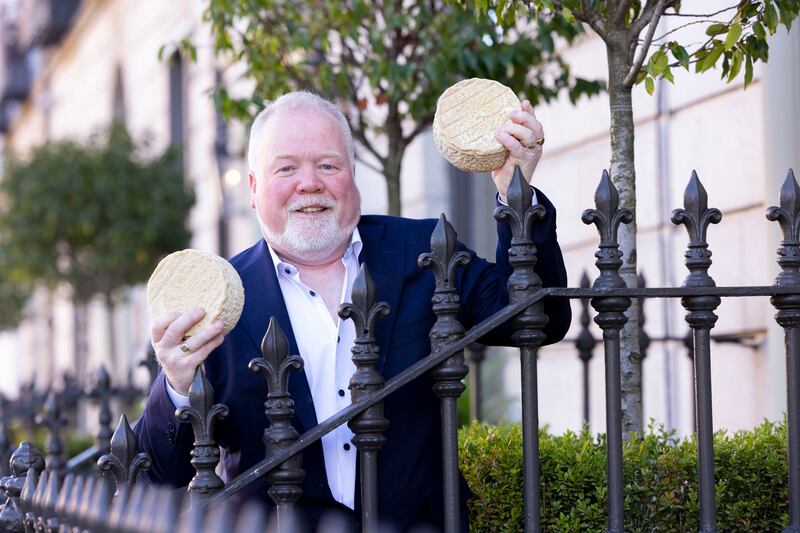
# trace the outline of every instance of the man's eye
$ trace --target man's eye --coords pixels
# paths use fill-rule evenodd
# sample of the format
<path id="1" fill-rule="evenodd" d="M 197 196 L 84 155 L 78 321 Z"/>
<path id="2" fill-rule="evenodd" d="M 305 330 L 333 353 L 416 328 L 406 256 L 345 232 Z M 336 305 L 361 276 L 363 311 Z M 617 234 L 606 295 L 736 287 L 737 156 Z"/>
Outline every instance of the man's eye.
<path id="1" fill-rule="evenodd" d="M 289 165 L 281 167 L 278 170 L 279 173 L 284 173 L 289 172 L 293 170 L 293 167 Z"/>
<path id="2" fill-rule="evenodd" d="M 329 171 L 336 170 L 337 167 L 335 165 L 323 163 L 323 164 L 320 165 L 320 168 L 323 170 Z"/>

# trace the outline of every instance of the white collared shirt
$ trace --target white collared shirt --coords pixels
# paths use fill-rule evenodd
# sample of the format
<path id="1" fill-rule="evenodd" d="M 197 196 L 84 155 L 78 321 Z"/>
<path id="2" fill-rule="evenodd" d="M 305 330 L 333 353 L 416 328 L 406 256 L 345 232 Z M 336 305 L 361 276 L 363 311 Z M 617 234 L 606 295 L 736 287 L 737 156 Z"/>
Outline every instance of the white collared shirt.
<path id="1" fill-rule="evenodd" d="M 355 338 L 355 328 L 352 320 L 334 320 L 321 297 L 300 280 L 299 271 L 295 266 L 280 259 L 270 246 L 270 253 L 302 359 L 318 422 L 322 422 L 350 404 L 349 380 L 355 372 L 351 351 Z M 352 509 L 355 505 L 356 448 L 351 441 L 354 435 L 348 425 L 344 424 L 322 437 L 323 456 L 330 490 L 335 500 Z M 350 302 L 350 293 L 359 268 L 358 257 L 363 246 L 357 227 L 342 259 L 345 270 L 345 277 L 340 296 L 340 303 Z M 188 403 L 188 397 L 179 394 L 167 383 L 167 391 L 176 409 Z"/>

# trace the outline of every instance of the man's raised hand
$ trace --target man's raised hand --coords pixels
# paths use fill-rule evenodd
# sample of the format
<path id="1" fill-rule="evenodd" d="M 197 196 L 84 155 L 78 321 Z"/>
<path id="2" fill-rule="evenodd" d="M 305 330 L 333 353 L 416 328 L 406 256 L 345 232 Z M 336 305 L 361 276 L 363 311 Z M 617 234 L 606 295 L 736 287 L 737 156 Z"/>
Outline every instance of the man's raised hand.
<path id="1" fill-rule="evenodd" d="M 509 118 L 511 122 L 507 122 L 501 125 L 495 134 L 495 138 L 508 150 L 509 154 L 502 166 L 492 172 L 492 178 L 496 186 L 502 202 L 507 202 L 506 193 L 514 172 L 515 166 L 519 166 L 525 179 L 530 183 L 536 167 L 542 155 L 544 134 L 543 126 L 535 116 L 532 106 L 528 100 L 523 100 L 522 105 L 522 110 L 512 112 Z"/>

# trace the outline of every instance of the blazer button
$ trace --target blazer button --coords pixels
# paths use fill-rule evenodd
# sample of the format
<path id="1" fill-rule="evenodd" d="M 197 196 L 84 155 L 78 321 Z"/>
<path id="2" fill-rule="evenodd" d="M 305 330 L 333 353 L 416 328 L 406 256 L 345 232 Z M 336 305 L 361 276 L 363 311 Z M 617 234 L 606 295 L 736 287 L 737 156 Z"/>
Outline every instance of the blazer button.
<path id="1" fill-rule="evenodd" d="M 176 429 L 174 422 L 170 421 L 167 425 L 168 430 L 167 428 L 166 435 L 167 439 L 170 444 L 174 443 L 175 439 Z"/>

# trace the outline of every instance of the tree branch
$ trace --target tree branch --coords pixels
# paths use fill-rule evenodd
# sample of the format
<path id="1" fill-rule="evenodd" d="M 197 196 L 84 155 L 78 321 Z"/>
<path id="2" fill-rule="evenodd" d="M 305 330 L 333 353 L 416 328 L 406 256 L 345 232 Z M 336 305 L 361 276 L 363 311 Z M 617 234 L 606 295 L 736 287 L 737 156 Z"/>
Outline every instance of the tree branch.
<path id="1" fill-rule="evenodd" d="M 586 0 L 580 0 L 580 5 L 581 9 L 580 13 L 576 14 L 577 19 L 587 24 L 605 41 L 606 39 L 605 27 L 601 16 L 594 13 L 591 9 Z"/>
<path id="2" fill-rule="evenodd" d="M 664 0 L 647 0 L 647 2 L 642 9 L 642 10 L 637 18 L 631 22 L 629 33 L 633 40 L 637 39 L 642 30 L 651 22 L 657 6 Z"/>
<path id="3" fill-rule="evenodd" d="M 726 22 L 710 19 L 704 19 L 686 23 L 675 28 L 652 40 L 652 43 L 654 43 L 662 40 L 669 35 L 689 26 L 697 24 L 716 23 L 721 23 L 726 24 Z"/>
<path id="4" fill-rule="evenodd" d="M 368 161 L 363 157 L 357 153 L 356 159 L 360 164 L 373 171 L 379 174 L 383 174 L 383 168 L 374 165 Z"/>
<path id="5" fill-rule="evenodd" d="M 631 0 L 621 0 L 617 6 L 616 9 L 611 18 L 615 26 L 624 22 L 626 14 L 630 8 Z"/>
<path id="6" fill-rule="evenodd" d="M 428 126 L 432 119 L 428 116 L 422 118 L 411 132 L 407 135 L 402 137 L 402 139 L 405 144 L 410 144 L 410 142 Z"/>
<path id="7" fill-rule="evenodd" d="M 713 13 L 707 14 L 696 14 L 674 13 L 670 13 L 663 16 L 678 17 L 703 18 L 709 18 L 718 15 L 722 13 L 733 9 L 737 9 L 738 5 L 734 5 L 726 8 L 721 9 Z"/>
<path id="8" fill-rule="evenodd" d="M 640 30 L 633 32 L 637 24 L 643 20 L 647 23 L 647 18 L 649 18 L 649 26 L 643 42 L 640 46 L 638 54 L 632 63 L 631 67 L 623 82 L 624 86 L 632 87 L 642 66 L 646 57 L 655 32 L 661 17 L 668 4 L 674 3 L 670 0 L 658 0 L 657 4 L 654 0 L 649 0 L 642 14 L 634 22 L 631 26 L 631 36 L 633 41 L 644 26 L 642 23 Z M 649 13 L 645 14 L 649 9 Z"/>
<path id="9" fill-rule="evenodd" d="M 382 165 L 386 165 L 386 157 L 382 156 L 373 145 L 366 137 L 363 131 L 356 128 L 351 127 L 351 131 L 353 136 L 359 143 L 363 147 L 373 155 Z M 359 114 L 359 120 L 361 120 L 360 112 Z M 379 172 L 383 172 L 381 169 Z M 360 157 L 359 159 L 363 161 Z"/>

